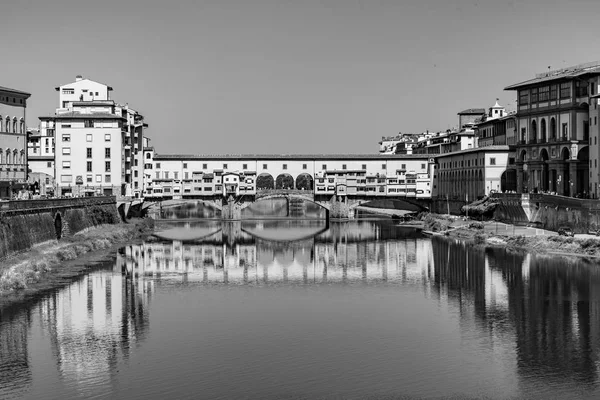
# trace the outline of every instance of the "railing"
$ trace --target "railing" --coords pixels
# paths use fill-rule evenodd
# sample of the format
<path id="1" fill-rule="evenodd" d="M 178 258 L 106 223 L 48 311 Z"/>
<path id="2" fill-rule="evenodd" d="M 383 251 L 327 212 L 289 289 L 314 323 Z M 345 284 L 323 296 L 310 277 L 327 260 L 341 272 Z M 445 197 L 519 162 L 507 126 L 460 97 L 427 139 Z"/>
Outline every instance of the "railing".
<path id="1" fill-rule="evenodd" d="M 279 195 L 299 195 L 307 197 L 312 198 L 314 194 L 314 190 L 308 190 L 286 189 L 257 189 L 256 194 L 256 199 L 268 196 Z"/>

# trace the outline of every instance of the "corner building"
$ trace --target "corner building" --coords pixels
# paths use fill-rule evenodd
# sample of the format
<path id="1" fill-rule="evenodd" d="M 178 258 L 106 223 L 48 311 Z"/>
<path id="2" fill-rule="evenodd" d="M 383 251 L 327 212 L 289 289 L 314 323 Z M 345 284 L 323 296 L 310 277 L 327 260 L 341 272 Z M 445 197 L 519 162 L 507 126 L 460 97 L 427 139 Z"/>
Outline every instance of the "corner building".
<path id="1" fill-rule="evenodd" d="M 143 131 L 148 125 L 144 123 L 144 117 L 138 112 L 125 105 L 118 104 L 110 98 L 112 87 L 77 76 L 75 82 L 55 88 L 59 93 L 59 105 L 54 116 L 40 117 L 42 129 L 52 125 L 55 136 L 55 164 L 56 196 L 69 196 L 118 195 L 137 197 L 142 195 L 144 186 Z"/>
<path id="2" fill-rule="evenodd" d="M 593 97 L 598 91 L 598 76 L 600 76 L 600 62 L 594 62 L 537 74 L 535 78 L 506 87 L 505 90 L 514 90 L 518 92 L 517 129 L 517 192 L 549 192 L 567 196 L 598 197 L 598 168 L 590 166 L 597 165 L 598 150 L 590 151 L 590 144 L 597 140 L 597 125 L 595 138 L 590 137 L 590 125 L 598 122 L 589 117 L 597 111 L 597 100 Z M 591 175 L 590 168 L 597 172 Z"/>
<path id="3" fill-rule="evenodd" d="M 4 87 L 0 87 L 0 198 L 9 198 L 16 192 L 24 186 L 27 178 L 27 136 L 25 124 L 27 100 L 31 94 L 17 90 Z"/>

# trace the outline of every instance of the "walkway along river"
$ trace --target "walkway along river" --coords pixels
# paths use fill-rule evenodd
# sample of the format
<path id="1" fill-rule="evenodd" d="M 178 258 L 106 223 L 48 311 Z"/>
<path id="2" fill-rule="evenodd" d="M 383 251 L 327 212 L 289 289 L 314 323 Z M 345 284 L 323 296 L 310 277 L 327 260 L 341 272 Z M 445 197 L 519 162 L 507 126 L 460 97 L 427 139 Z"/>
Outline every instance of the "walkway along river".
<path id="1" fill-rule="evenodd" d="M 445 237 L 423 237 L 418 231 L 396 226 L 390 221 L 355 221 L 325 225 L 324 221 L 256 221 L 235 225 L 212 221 L 162 222 L 156 225 L 157 238 L 124 246 L 110 260 L 68 286 L 21 305 L 0 310 L 0 398 L 274 398 L 297 399 L 320 398 L 442 398 L 600 398 L 599 376 L 600 326 L 599 309 L 600 273 L 596 265 L 580 258 L 555 257 L 475 247 Z"/>

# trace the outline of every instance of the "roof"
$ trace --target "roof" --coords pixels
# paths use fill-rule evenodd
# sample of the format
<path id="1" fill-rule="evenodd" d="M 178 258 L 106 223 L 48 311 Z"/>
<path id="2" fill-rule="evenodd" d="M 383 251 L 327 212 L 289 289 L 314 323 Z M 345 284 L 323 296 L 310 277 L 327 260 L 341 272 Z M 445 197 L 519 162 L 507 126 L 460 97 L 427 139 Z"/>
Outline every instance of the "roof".
<path id="1" fill-rule="evenodd" d="M 113 91 L 113 88 L 110 86 L 97 81 L 92 80 L 88 78 L 85 78 L 81 77 L 81 79 L 76 81 L 65 84 L 55 88 L 56 91 L 59 91 L 61 86 L 62 87 L 72 85 L 76 83 L 78 83 L 84 80 L 86 80 L 100 84 L 106 86 L 108 91 Z"/>
<path id="2" fill-rule="evenodd" d="M 183 154 L 159 155 L 155 154 L 153 158 L 156 161 L 200 160 L 213 161 L 229 160 L 232 161 L 241 161 L 245 160 L 252 161 L 283 160 L 323 161 L 325 160 L 336 161 L 341 161 L 345 160 L 352 161 L 362 160 L 367 161 L 382 161 L 400 159 L 427 159 L 429 155 L 387 154 L 314 154 L 304 155 L 300 154 L 296 155 L 291 154 L 287 155 L 283 154 L 242 154 L 236 155 L 232 154 L 222 155 L 187 155 Z"/>
<path id="3" fill-rule="evenodd" d="M 543 73 L 538 73 L 535 78 L 531 79 L 505 87 L 504 90 L 513 90 L 546 82 L 571 79 L 586 74 L 600 74 L 600 62 L 591 62 L 593 63 L 588 63 L 560 69 Z"/>
<path id="4" fill-rule="evenodd" d="M 75 112 L 66 112 L 68 113 L 63 113 L 52 116 L 43 116 L 38 118 L 43 119 L 47 118 L 52 119 L 110 119 L 127 120 L 123 117 L 118 115 L 107 113 L 86 113 L 86 114 Z"/>
<path id="5" fill-rule="evenodd" d="M 470 108 L 457 113 L 457 115 L 474 115 L 485 114 L 486 112 L 487 111 L 483 108 Z"/>
<path id="6" fill-rule="evenodd" d="M 105 105 L 115 105 L 115 102 L 112 100 L 94 100 L 92 101 L 72 101 L 73 105 L 92 105 L 96 106 Z"/>
<path id="7" fill-rule="evenodd" d="M 32 95 L 30 93 L 13 89 L 6 87 L 0 86 L 0 91 L 7 92 L 8 92 L 22 96 L 24 96 L 27 98 L 28 98 Z"/>
<path id="8" fill-rule="evenodd" d="M 507 152 L 512 150 L 511 146 L 505 145 L 493 145 L 491 146 L 479 147 L 468 149 L 458 151 L 449 153 L 437 154 L 430 156 L 437 158 L 441 158 L 447 156 L 452 156 L 471 153 L 478 152 Z"/>

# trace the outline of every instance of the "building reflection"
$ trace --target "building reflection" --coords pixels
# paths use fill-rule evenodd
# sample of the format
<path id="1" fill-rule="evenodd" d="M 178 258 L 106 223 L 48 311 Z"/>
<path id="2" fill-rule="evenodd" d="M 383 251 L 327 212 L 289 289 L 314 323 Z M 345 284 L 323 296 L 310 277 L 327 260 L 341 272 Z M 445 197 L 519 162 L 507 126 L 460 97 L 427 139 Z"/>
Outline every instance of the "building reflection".
<path id="1" fill-rule="evenodd" d="M 133 279 L 123 279 L 119 270 L 106 270 L 91 273 L 63 289 L 43 299 L 39 306 L 42 324 L 46 328 L 51 344 L 52 352 L 55 356 L 60 377 L 69 387 L 77 389 L 79 395 L 89 397 L 101 392 L 108 386 L 115 375 L 117 361 L 128 358 L 137 343 L 143 340 L 149 329 L 149 319 L 148 306 L 153 290 L 153 282 Z"/>
<path id="2" fill-rule="evenodd" d="M 9 392 L 15 397 L 19 397 L 25 394 L 31 383 L 32 376 L 30 368 L 28 349 L 28 336 L 30 324 L 30 315 L 29 310 L 21 310 L 7 309 L 0 312 L 0 398 L 8 398 L 4 395 Z"/>

